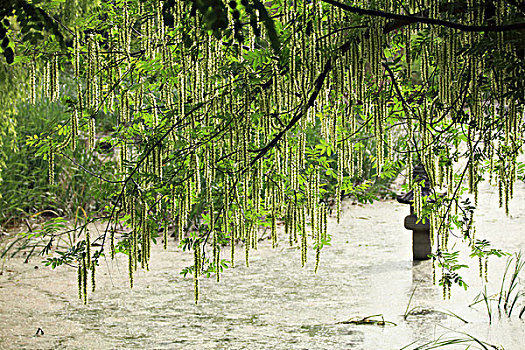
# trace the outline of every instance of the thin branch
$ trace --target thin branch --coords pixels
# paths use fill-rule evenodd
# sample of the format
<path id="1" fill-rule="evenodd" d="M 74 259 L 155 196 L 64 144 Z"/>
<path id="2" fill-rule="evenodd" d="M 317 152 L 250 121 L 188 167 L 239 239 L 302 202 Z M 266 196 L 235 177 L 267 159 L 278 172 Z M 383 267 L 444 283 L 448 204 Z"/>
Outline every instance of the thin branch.
<path id="1" fill-rule="evenodd" d="M 298 111 L 294 117 L 283 130 L 282 130 L 262 149 L 258 153 L 252 160 L 246 170 L 252 166 L 260 159 L 279 142 L 286 133 L 304 116 L 305 116 L 309 108 L 314 105 L 316 99 L 321 90 L 323 84 L 328 74 L 332 68 L 333 63 L 331 58 L 329 58 L 325 65 L 323 70 L 316 80 L 314 84 L 314 89 L 306 105 Z"/>
<path id="2" fill-rule="evenodd" d="M 58 153 L 63 157 L 67 159 L 82 170 L 90 175 L 103 181 L 107 183 L 116 184 L 122 183 L 125 181 L 123 180 L 111 180 L 99 175 L 92 171 L 88 169 L 63 152 Z"/>

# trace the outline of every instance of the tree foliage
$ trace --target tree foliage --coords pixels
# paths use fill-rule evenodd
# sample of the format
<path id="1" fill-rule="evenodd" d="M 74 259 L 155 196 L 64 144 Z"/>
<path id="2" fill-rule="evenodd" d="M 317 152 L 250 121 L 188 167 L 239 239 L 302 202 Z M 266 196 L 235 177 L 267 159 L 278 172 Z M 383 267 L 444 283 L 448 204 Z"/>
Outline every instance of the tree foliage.
<path id="1" fill-rule="evenodd" d="M 114 173 L 102 176 L 97 168 L 82 167 L 89 173 L 108 184 L 108 203 L 102 216 L 86 212 L 83 224 L 73 227 L 77 238 L 66 251 L 48 260 L 54 266 L 66 263 L 78 267 L 80 297 L 87 299 L 88 272 L 93 276 L 101 255 L 122 253 L 128 255 L 130 284 L 138 267 L 148 268 L 152 243 L 174 234 L 182 250 L 193 250 L 195 264 L 183 271 L 194 275 L 195 297 L 198 301 L 200 276 L 214 274 L 218 280 L 224 266 L 235 266 L 241 245 L 246 265 L 261 236 L 261 228 L 269 228 L 273 245 L 279 244 L 277 220 L 284 220 L 286 240 L 301 247 L 301 265 L 306 266 L 309 248 L 315 251 L 314 271 L 318 268 L 321 248 L 331 242 L 326 220 L 330 214 L 339 218 L 342 196 L 355 195 L 364 200 L 372 199 L 367 191 L 371 180 L 395 177 L 402 167 L 409 173 L 415 163 L 423 163 L 430 178 L 433 201 L 422 199 L 420 184 L 409 179 L 408 189 L 414 188 L 416 215 L 431 221 L 435 268 L 441 271 L 439 282 L 448 296 L 453 282 L 467 286 L 456 271 L 462 267 L 448 241 L 452 234 L 469 245 L 483 268 L 482 260 L 502 253 L 474 236 L 473 215 L 479 182 L 487 178 L 499 187 L 500 203 L 507 210 L 514 183 L 523 177 L 523 165 L 516 160 L 523 147 L 525 13 L 522 4 L 512 1 L 351 1 L 321 0 L 284 2 L 200 0 L 98 1 L 97 6 L 63 22 L 60 1 L 16 2 L 3 8 L 4 30 L 6 63 L 22 63 L 28 72 L 27 97 L 34 102 L 38 95 L 65 106 L 71 116 L 67 122 L 51 124 L 48 131 L 27 140 L 49 164 L 49 182 L 58 180 L 53 166 L 59 157 L 80 165 L 73 152 L 79 148 L 96 155 L 101 144 L 110 144 Z M 106 229 L 100 236 L 91 236 L 88 223 L 103 219 Z M 111 133 L 97 134 L 97 125 L 110 122 L 114 125 Z M 44 226 L 50 242 L 65 234 Z M 362 171 L 366 162 L 373 164 L 373 171 Z M 73 82 L 74 88 L 65 90 L 65 82 Z M 471 202 L 462 194 L 472 193 Z M 228 258 L 222 251 L 229 245 Z"/>

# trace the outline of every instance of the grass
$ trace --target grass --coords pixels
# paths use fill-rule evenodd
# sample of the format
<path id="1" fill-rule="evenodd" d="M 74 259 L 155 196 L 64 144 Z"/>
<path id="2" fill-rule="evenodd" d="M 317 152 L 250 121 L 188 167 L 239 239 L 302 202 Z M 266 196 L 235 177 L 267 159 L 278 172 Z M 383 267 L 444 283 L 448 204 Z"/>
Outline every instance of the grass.
<path id="1" fill-rule="evenodd" d="M 492 323 L 493 315 L 493 304 L 496 303 L 498 312 L 500 316 L 503 314 L 510 318 L 512 315 L 514 310 L 520 308 L 520 304 L 523 304 L 517 316 L 521 319 L 525 313 L 525 303 L 523 303 L 523 298 L 525 295 L 525 291 L 521 291 L 519 277 L 525 267 L 525 260 L 521 251 L 506 259 L 507 260 L 503 276 L 501 282 L 499 292 L 489 295 L 486 285 L 481 293 L 480 292 L 469 306 L 470 307 L 482 302 L 485 304 L 489 321 L 489 323 Z"/>
<path id="2" fill-rule="evenodd" d="M 501 304 L 503 304 L 503 309 L 505 313 L 508 317 L 511 317 L 512 312 L 519 298 L 525 295 L 525 293 L 520 291 L 519 284 L 519 275 L 523 269 L 525 265 L 525 261 L 523 258 L 521 250 L 520 252 L 515 254 L 514 259 L 514 269 L 511 276 L 508 284 L 508 288 L 504 291 L 505 274 L 502 280 L 502 284 L 500 294 L 498 301 L 498 310 L 502 309 L 501 308 Z M 506 273 L 511 262 L 513 258 L 509 259 L 507 264 Z M 520 314 L 524 313 L 522 311 Z"/>

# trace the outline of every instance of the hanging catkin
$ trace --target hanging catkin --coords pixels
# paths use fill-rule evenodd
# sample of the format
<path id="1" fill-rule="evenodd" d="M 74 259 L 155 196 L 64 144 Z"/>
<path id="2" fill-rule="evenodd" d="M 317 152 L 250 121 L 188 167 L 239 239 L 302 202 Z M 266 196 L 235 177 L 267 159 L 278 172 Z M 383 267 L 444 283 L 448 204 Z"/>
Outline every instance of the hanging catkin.
<path id="1" fill-rule="evenodd" d="M 89 118 L 88 131 L 89 135 L 88 142 L 88 151 L 92 152 L 95 148 L 95 118 L 92 116 L 93 117 Z"/>
<path id="2" fill-rule="evenodd" d="M 196 304 L 198 303 L 200 291 L 199 290 L 199 278 L 201 270 L 201 266 L 202 260 L 201 255 L 201 251 L 200 242 L 198 238 L 197 240 L 195 240 L 193 249 L 194 251 L 194 300 Z"/>
<path id="3" fill-rule="evenodd" d="M 300 212 L 302 225 L 301 230 L 301 265 L 303 268 L 306 264 L 307 260 L 307 242 L 306 221 L 306 209 L 303 205 L 303 207 L 300 207 Z"/>
<path id="4" fill-rule="evenodd" d="M 30 64 L 30 84 L 31 88 L 30 95 L 30 102 L 31 104 L 35 104 L 36 100 L 37 78 L 36 80 L 36 63 L 34 59 L 33 59 Z"/>

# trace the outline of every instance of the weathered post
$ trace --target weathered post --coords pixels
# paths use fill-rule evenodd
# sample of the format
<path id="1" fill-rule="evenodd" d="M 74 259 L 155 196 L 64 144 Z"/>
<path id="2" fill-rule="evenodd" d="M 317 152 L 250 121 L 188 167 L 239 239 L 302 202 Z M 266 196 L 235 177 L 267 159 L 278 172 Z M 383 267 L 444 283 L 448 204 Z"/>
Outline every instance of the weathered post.
<path id="1" fill-rule="evenodd" d="M 426 219 L 424 223 L 418 219 L 414 212 L 414 196 L 413 189 L 404 195 L 398 195 L 397 199 L 399 203 L 410 204 L 410 215 L 406 216 L 404 222 L 404 227 L 409 230 L 413 230 L 413 260 L 425 260 L 429 259 L 428 255 L 431 254 L 430 225 L 429 219 Z M 424 184 L 421 189 L 422 196 L 427 196 L 431 194 L 430 185 L 427 173 L 422 165 L 416 165 L 413 170 L 413 179 L 414 183 L 421 183 L 424 179 Z"/>

